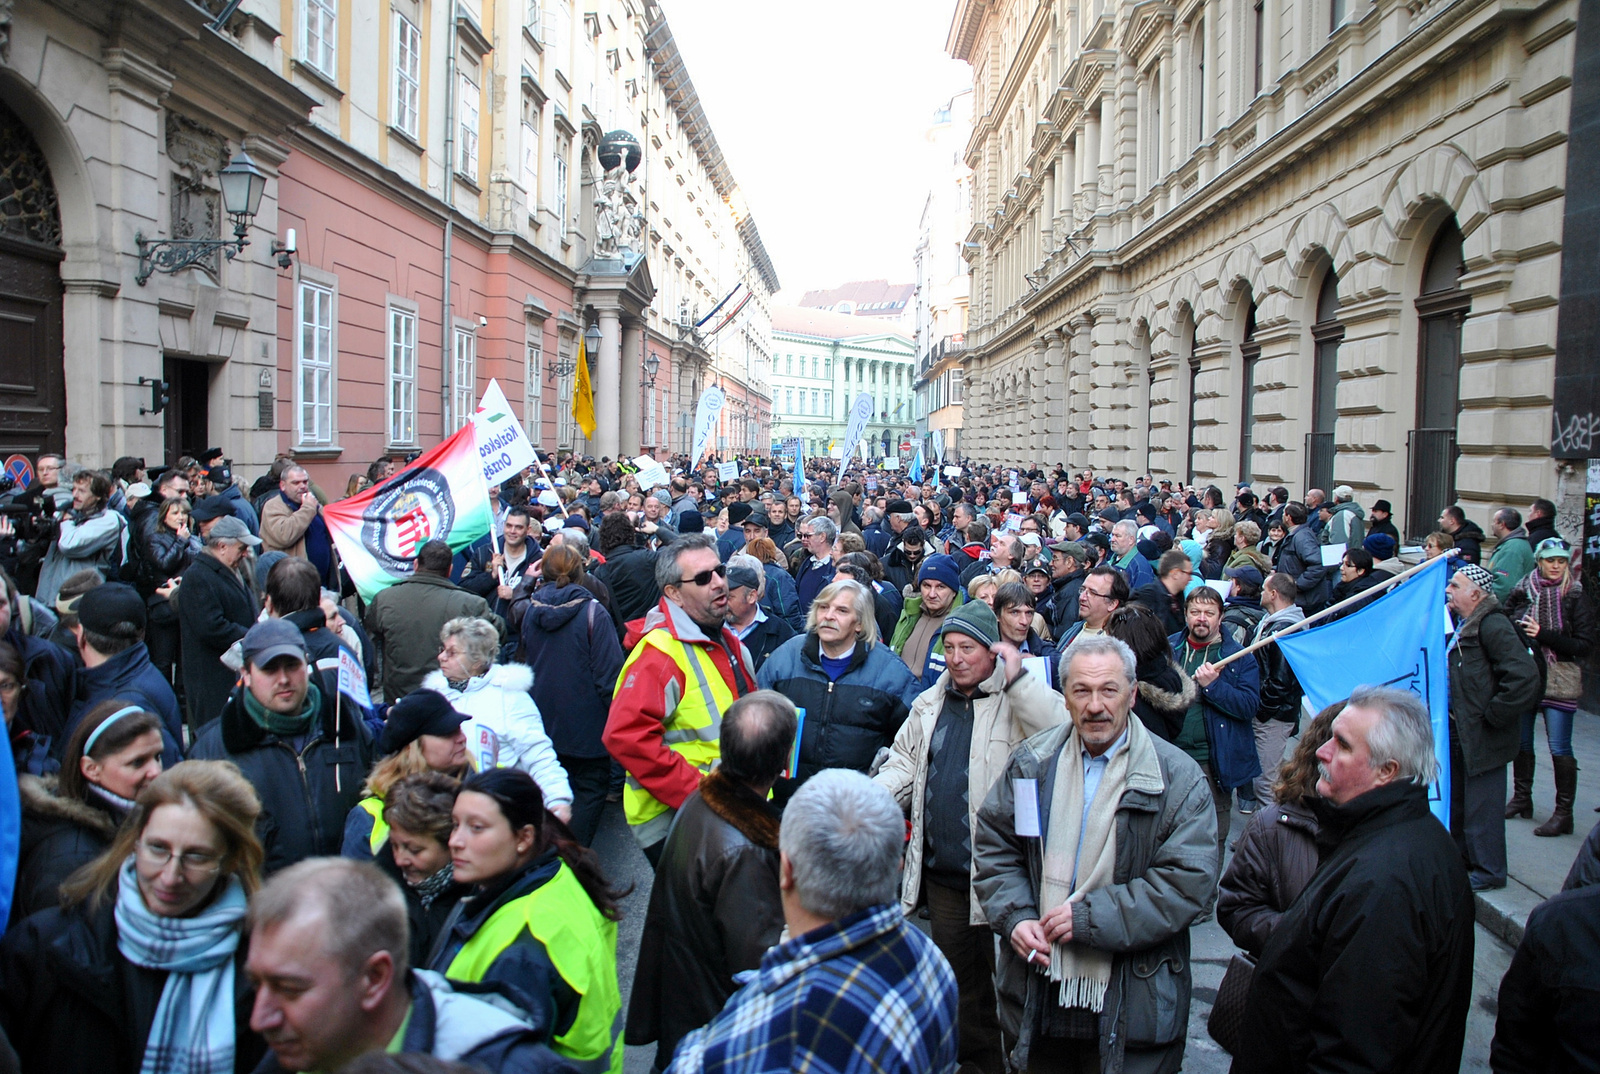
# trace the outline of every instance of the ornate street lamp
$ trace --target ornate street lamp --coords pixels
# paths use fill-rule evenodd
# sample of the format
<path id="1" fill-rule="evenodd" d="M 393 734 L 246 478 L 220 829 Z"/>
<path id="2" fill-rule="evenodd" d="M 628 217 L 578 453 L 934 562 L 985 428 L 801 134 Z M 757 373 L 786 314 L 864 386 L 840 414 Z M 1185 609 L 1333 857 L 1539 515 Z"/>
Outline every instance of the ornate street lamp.
<path id="1" fill-rule="evenodd" d="M 175 273 L 192 266 L 220 250 L 230 261 L 249 243 L 248 231 L 253 218 L 257 215 L 268 178 L 242 149 L 218 174 L 224 211 L 234 220 L 234 237 L 230 239 L 219 238 L 146 240 L 142 234 L 135 235 L 140 264 L 135 280 L 142 287 L 154 272 Z M 274 253 L 280 252 L 274 243 Z"/>
<path id="2" fill-rule="evenodd" d="M 655 385 L 659 368 L 661 363 L 659 357 L 654 354 L 648 354 L 642 364 L 642 374 L 641 387 L 647 390 L 652 389 Z"/>

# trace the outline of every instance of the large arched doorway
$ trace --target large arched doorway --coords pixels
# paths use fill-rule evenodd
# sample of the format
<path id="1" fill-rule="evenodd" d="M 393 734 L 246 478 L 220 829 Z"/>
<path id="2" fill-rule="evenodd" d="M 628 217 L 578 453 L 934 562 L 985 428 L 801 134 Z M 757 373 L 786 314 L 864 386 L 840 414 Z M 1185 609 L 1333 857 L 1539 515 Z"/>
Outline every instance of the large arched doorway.
<path id="1" fill-rule="evenodd" d="M 45 451 L 64 452 L 66 420 L 60 263 L 63 259 L 60 215 L 55 186 L 46 159 L 27 127 L 11 109 L 0 101 L 0 457 L 16 452 L 32 456 Z"/>
<path id="2" fill-rule="evenodd" d="M 1429 250 L 1416 307 L 1419 316 L 1417 412 L 1415 426 L 1409 437 L 1407 536 L 1423 536 L 1433 528 L 1441 510 L 1456 500 L 1457 422 L 1460 408 L 1460 377 L 1462 326 L 1470 307 L 1470 297 L 1458 283 L 1464 271 L 1463 236 L 1453 218 L 1442 225 Z"/>

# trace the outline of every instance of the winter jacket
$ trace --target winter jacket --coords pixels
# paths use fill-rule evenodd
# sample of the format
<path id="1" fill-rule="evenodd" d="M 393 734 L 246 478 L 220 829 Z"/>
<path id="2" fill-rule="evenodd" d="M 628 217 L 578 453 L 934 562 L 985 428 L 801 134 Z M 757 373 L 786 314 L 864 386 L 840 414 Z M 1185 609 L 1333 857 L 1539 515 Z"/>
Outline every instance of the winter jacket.
<path id="1" fill-rule="evenodd" d="M 1563 631 L 1541 630 L 1535 641 L 1541 659 L 1552 659 L 1557 662 L 1582 662 L 1587 658 L 1593 646 L 1595 635 L 1594 613 L 1580 586 L 1569 586 L 1562 602 Z M 1543 592 L 1535 578 L 1526 578 L 1514 588 L 1505 604 L 1506 613 L 1515 623 L 1534 613 L 1534 592 Z"/>
<path id="2" fill-rule="evenodd" d="M 253 506 L 238 486 L 230 483 L 216 488 L 214 493 L 231 512 L 257 537 L 261 536 L 260 520 Z"/>
<path id="3" fill-rule="evenodd" d="M 138 642 L 129 648 L 108 658 L 98 666 L 78 668 L 76 679 L 76 694 L 61 741 L 61 749 L 88 711 L 99 703 L 113 698 L 125 700 L 161 717 L 170 740 L 171 755 L 163 762 L 169 766 L 180 761 L 177 745 L 183 741 L 183 723 L 176 696 L 169 682 L 150 661 L 144 642 Z"/>
<path id="4" fill-rule="evenodd" d="M 771 654 L 796 636 L 794 629 L 784 620 L 769 614 L 763 609 L 758 609 L 760 616 L 740 638 L 751 656 L 752 664 L 758 674 Z"/>
<path id="5" fill-rule="evenodd" d="M 811 605 L 821 591 L 835 579 L 835 567 L 831 560 L 823 562 L 808 556 L 803 561 L 796 578 L 796 593 L 802 614 L 808 613 Z"/>
<path id="6" fill-rule="evenodd" d="M 15 648 L 22 660 L 26 687 L 21 696 L 14 729 L 51 738 L 50 748 L 58 758 L 65 749 L 65 730 L 69 709 L 76 696 L 76 663 L 72 654 L 48 640 L 20 632 L 14 615 L 12 625 L 1 638 Z"/>
<path id="7" fill-rule="evenodd" d="M 1296 580 L 1297 592 L 1296 602 L 1309 614 L 1326 605 L 1332 578 L 1337 577 L 1336 568 L 1321 566 L 1321 547 L 1314 531 L 1307 525 L 1296 528 L 1285 540 L 1279 556 L 1278 569 Z"/>
<path id="8" fill-rule="evenodd" d="M 100 855 L 109 845 L 123 816 L 109 800 L 92 792 L 88 801 L 61 796 L 56 776 L 39 777 L 23 773 L 17 781 L 22 810 L 21 840 L 11 914 L 13 925 L 28 915 L 59 905 L 59 886 L 77 870 Z"/>
<path id="9" fill-rule="evenodd" d="M 256 623 L 257 610 L 254 598 L 236 573 L 207 552 L 197 556 L 183 576 L 177 601 L 182 645 L 182 668 L 190 726 L 197 730 L 217 717 L 227 702 L 238 675 L 220 661 L 221 656 Z"/>
<path id="10" fill-rule="evenodd" d="M 384 698 L 392 703 L 417 688 L 437 665 L 443 625 L 456 617 L 478 617 L 493 623 L 504 637 L 504 620 L 492 613 L 484 599 L 436 575 L 418 573 L 379 592 L 368 606 L 363 622 L 382 653 L 381 681 Z"/>
<path id="11" fill-rule="evenodd" d="M 75 510 L 60 521 L 58 537 L 49 545 L 42 562 L 35 594 L 41 602 L 53 607 L 62 583 L 71 575 L 85 569 L 99 569 L 113 577 L 126 558 L 129 528 L 125 518 L 104 506 L 93 515 L 83 516 Z"/>
<path id="12" fill-rule="evenodd" d="M 1500 539 L 1493 550 L 1488 567 L 1494 576 L 1493 587 L 1494 595 L 1503 603 L 1508 599 L 1513 588 L 1526 578 L 1537 566 L 1530 538 L 1524 529 L 1519 528 Z"/>
<path id="13" fill-rule="evenodd" d="M 891 637 L 904 607 L 904 599 L 900 591 L 886 580 L 873 581 L 871 588 L 873 600 L 874 620 L 877 625 L 880 641 Z"/>
<path id="14" fill-rule="evenodd" d="M 1468 518 L 1451 535 L 1461 558 L 1469 563 L 1481 563 L 1481 547 L 1486 536 L 1479 525 Z"/>
<path id="15" fill-rule="evenodd" d="M 1157 580 L 1144 585 L 1136 592 L 1132 593 L 1132 601 L 1149 609 L 1163 625 L 1165 633 L 1169 634 L 1186 630 L 1186 621 L 1183 604 L 1183 594 L 1172 595 L 1163 582 Z"/>
<path id="16" fill-rule="evenodd" d="M 1325 1070 L 1405 1071 L 1409 1074 L 1456 1074 L 1460 1065 L 1473 982 L 1473 900 L 1459 852 L 1447 830 L 1429 813 L 1427 788 L 1407 782 L 1385 784 L 1340 806 L 1321 798 L 1310 802 L 1319 822 L 1319 867 L 1272 932 L 1255 967 L 1233 1067 L 1234 1074 L 1290 1074 Z"/>
<path id="17" fill-rule="evenodd" d="M 1253 654 L 1248 654 L 1222 668 L 1218 678 L 1207 687 L 1196 684 L 1204 715 L 1210 767 L 1218 782 L 1226 788 L 1242 787 L 1261 774 L 1260 760 L 1255 746 L 1253 723 L 1259 704 L 1259 670 Z M 1226 631 L 1221 631 L 1220 649 L 1213 663 L 1219 662 L 1242 649 Z M 1174 654 L 1181 665 L 1187 634 L 1177 633 L 1168 638 Z"/>
<path id="18" fill-rule="evenodd" d="M 361 797 L 361 787 L 374 759 L 375 747 L 358 713 L 349 708 L 335 709 L 335 699 L 320 693 L 320 708 L 313 718 L 310 732 L 298 749 L 291 740 L 266 731 L 245 712 L 242 685 L 232 692 L 219 718 L 205 727 L 189 753 L 190 759 L 230 761 L 237 765 L 259 794 L 263 806 L 255 827 L 266 851 L 265 873 L 269 874 L 309 857 L 339 855 L 346 815 Z"/>
<path id="19" fill-rule="evenodd" d="M 604 565 L 595 572 L 596 577 L 607 585 L 610 591 L 617 635 L 620 642 L 626 631 L 626 623 L 645 615 L 660 601 L 661 593 L 655 579 L 657 553 L 647 548 L 635 545 L 615 548 L 611 550 Z"/>
<path id="20" fill-rule="evenodd" d="M 130 541 L 130 557 L 139 562 L 138 577 L 135 584 L 147 601 L 164 600 L 155 596 L 155 589 L 165 585 L 168 579 L 180 577 L 193 562 L 202 547 L 198 537 L 179 538 L 173 531 L 157 526 L 146 535 L 136 535 L 138 553 L 134 554 L 135 541 Z"/>
<path id="21" fill-rule="evenodd" d="M 1174 741 L 1181 731 L 1189 708 L 1194 702 L 1198 689 L 1193 679 L 1171 658 L 1167 657 L 1163 662 L 1154 666 L 1140 666 L 1137 672 L 1138 686 L 1132 711 L 1151 733 L 1168 742 Z"/>
<path id="22" fill-rule="evenodd" d="M 1047 616 L 1050 624 L 1052 638 L 1059 642 L 1071 626 L 1078 622 L 1080 617 L 1079 596 L 1087 571 L 1078 570 L 1062 578 L 1053 578 Z"/>
<path id="23" fill-rule="evenodd" d="M 410 966 L 425 966 L 427 957 L 460 900 L 471 892 L 471 885 L 455 882 L 450 883 L 424 908 L 416 890 L 406 882 L 403 875 L 394 862 L 391 850 L 385 845 L 370 860 L 397 884 L 403 894 L 407 911 Z M 358 813 L 371 819 L 364 809 L 352 809 L 352 815 Z"/>
<path id="24" fill-rule="evenodd" d="M 830 494 L 829 500 L 833 508 L 837 510 L 839 517 L 837 522 L 840 533 L 854 533 L 859 535 L 861 531 L 856 520 L 859 516 L 854 505 L 854 497 L 848 490 L 840 489 Z"/>
<path id="25" fill-rule="evenodd" d="M 917 574 L 923 560 L 912 561 L 905 555 L 903 543 L 896 543 L 882 559 L 884 580 L 895 588 L 898 593 L 904 593 L 906 586 L 915 586 Z M 927 554 L 925 545 L 924 560 Z"/>
<path id="26" fill-rule="evenodd" d="M 0 943 L 0 1027 L 20 1057 L 22 1071 L 55 1074 L 137 1074 L 168 973 L 135 966 L 118 951 L 114 886 L 97 907 L 49 908 L 14 927 Z M 235 1072 L 250 1072 L 265 1054 L 265 1042 L 248 1028 L 254 993 L 244 969 L 248 946 L 242 938 L 236 951 L 234 976 Z"/>
<path id="27" fill-rule="evenodd" d="M 1260 686 L 1256 719 L 1262 722 L 1276 720 L 1293 724 L 1298 723 L 1303 695 L 1303 690 L 1279 647 L 1275 644 L 1260 647 L 1253 654 L 1257 660 Z M 1292 605 L 1282 610 L 1268 615 L 1257 625 L 1256 638 L 1264 638 L 1305 619 L 1305 612 L 1297 605 Z"/>
<path id="28" fill-rule="evenodd" d="M 787 571 L 772 563 L 763 564 L 766 586 L 760 602 L 761 607 L 771 616 L 781 619 L 796 633 L 803 631 L 806 616 L 801 607 L 797 589 L 794 580 Z"/>
<path id="29" fill-rule="evenodd" d="M 1600 918 L 1600 888 L 1562 892 L 1536 907 L 1528 917 L 1525 932 L 1499 987 L 1496 1029 L 1490 1052 L 1490 1067 L 1497 1074 L 1542 1074 L 1553 1071 L 1592 1071 L 1600 1068 L 1600 1022 L 1594 1015 L 1600 1004 L 1600 935 L 1594 925 Z"/>
<path id="30" fill-rule="evenodd" d="M 1212 899 L 1218 872 L 1215 812 L 1201 769 L 1177 747 L 1152 737 L 1160 774 L 1160 784 L 1129 780 L 1116 807 L 1114 868 L 1111 884 L 1086 893 L 1073 907 L 1074 941 L 1113 954 L 1112 970 L 1098 1021 L 1102 1071 L 1121 1074 L 1125 1048 L 1172 1050 L 1181 1059 L 1191 1002 L 1190 926 Z M 1038 894 L 1058 761 L 1071 736 L 1070 723 L 1030 737 L 1015 749 L 976 813 L 973 838 L 974 895 L 1000 939 L 995 981 L 1001 1026 L 1018 1043 L 1011 1056 L 1018 1069 L 1025 1069 L 1044 1004 L 1057 1002 L 1058 986 L 1018 958 L 1008 940 L 1019 922 L 1041 917 Z M 1016 779 L 1036 780 L 1041 837 L 1017 837 L 1014 824 Z M 1159 1069 L 1175 1070 L 1179 1064 L 1165 1061 Z"/>
<path id="31" fill-rule="evenodd" d="M 1234 549 L 1224 563 L 1224 568 L 1254 567 L 1262 573 L 1263 579 L 1273 571 L 1273 565 L 1269 556 L 1254 546 L 1241 549 Z"/>
<path id="32" fill-rule="evenodd" d="M 1025 738 L 1067 722 L 1068 717 L 1062 694 L 1025 670 L 1007 686 L 1005 662 L 997 661 L 993 673 L 980 684 L 972 703 L 973 721 L 968 770 L 969 822 L 973 839 L 972 871 L 977 868 L 976 839 L 978 807 L 1007 764 L 1016 746 Z M 931 739 L 951 685 L 948 672 L 941 673 L 935 684 L 917 696 L 906 721 L 895 736 L 888 759 L 873 779 L 888 790 L 911 821 L 911 830 L 902 877 L 901 906 L 910 915 L 921 901 L 922 863 L 925 844 L 926 797 Z M 988 922 L 975 887 L 970 897 L 969 924 L 982 926 Z"/>
<path id="33" fill-rule="evenodd" d="M 572 794 L 568 779 L 543 722 L 542 713 L 530 694 L 534 673 L 528 665 L 514 664 L 492 664 L 485 672 L 456 687 L 438 669 L 429 673 L 420 685 L 443 694 L 456 710 L 470 718 L 460 726 L 466 735 L 469 755 L 479 771 L 495 767 L 515 767 L 529 774 L 540 787 L 547 805 L 571 804 Z M 597 635 L 603 626 L 597 622 Z"/>
<path id="34" fill-rule="evenodd" d="M 1131 593 L 1155 581 L 1154 573 L 1148 561 L 1141 556 L 1135 547 L 1127 555 L 1113 559 L 1112 565 L 1123 573 Z"/>
<path id="35" fill-rule="evenodd" d="M 1216 908 L 1218 922 L 1239 947 L 1257 959 L 1293 902 L 1310 880 L 1318 865 L 1316 838 L 1320 826 L 1308 803 L 1296 802 L 1264 803 L 1250 819 L 1234 846 L 1234 854 L 1222 876 Z"/>
<path id="36" fill-rule="evenodd" d="M 1359 504 L 1353 501 L 1344 501 L 1335 505 L 1328 523 L 1322 528 L 1321 543 L 1325 545 L 1336 545 L 1343 544 L 1350 548 L 1360 547 L 1365 535 L 1365 511 Z"/>
<path id="37" fill-rule="evenodd" d="M 314 497 L 310 504 L 292 503 L 280 490 L 277 494 L 268 496 L 263 503 L 259 523 L 263 550 L 280 550 L 292 557 L 306 558 L 306 536 L 319 515 L 319 506 Z"/>
<path id="38" fill-rule="evenodd" d="M 1221 624 L 1222 630 L 1241 646 L 1245 647 L 1253 643 L 1257 627 L 1266 618 L 1266 612 L 1257 599 L 1231 596 L 1226 599 Z"/>
<path id="39" fill-rule="evenodd" d="M 505 618 L 507 636 L 515 639 L 519 634 L 522 622 L 534 592 L 546 584 L 543 578 L 525 574 L 514 587 Z M 584 574 L 577 582 L 590 593 L 608 615 L 615 619 L 610 591 L 604 582 L 594 574 L 604 563 L 592 555 Z"/>
<path id="40" fill-rule="evenodd" d="M 1477 775 L 1511 763 L 1519 750 L 1521 716 L 1531 712 L 1542 698 L 1543 684 L 1536 662 L 1496 599 L 1487 593 L 1476 609 L 1459 624 L 1448 647 L 1451 726 L 1470 775 Z"/>
<path id="41" fill-rule="evenodd" d="M 781 806 L 809 777 L 826 768 L 846 768 L 867 773 L 879 749 L 891 746 L 920 691 L 919 683 L 899 657 L 881 641 L 868 650 L 858 640 L 845 673 L 836 681 L 829 681 L 820 664 L 820 640 L 815 633 L 794 637 L 780 647 L 757 673 L 760 687 L 779 691 L 805 712 L 797 770 L 793 779 L 779 779 L 772 795 Z"/>
<path id="42" fill-rule="evenodd" d="M 779 887 L 779 809 L 719 772 L 712 772 L 682 805 L 655 871 L 627 1016 L 625 1042 L 631 1046 L 656 1042 L 658 1055 L 670 1056 L 684 1035 L 710 1022 L 738 987 L 733 975 L 758 968 L 767 949 L 777 943 L 785 925 Z"/>
<path id="43" fill-rule="evenodd" d="M 521 623 L 520 656 L 532 670 L 532 694 L 557 755 L 589 759 L 607 757 L 602 736 L 624 656 L 613 623 L 587 589 L 580 585 L 545 586 L 534 593 Z"/>

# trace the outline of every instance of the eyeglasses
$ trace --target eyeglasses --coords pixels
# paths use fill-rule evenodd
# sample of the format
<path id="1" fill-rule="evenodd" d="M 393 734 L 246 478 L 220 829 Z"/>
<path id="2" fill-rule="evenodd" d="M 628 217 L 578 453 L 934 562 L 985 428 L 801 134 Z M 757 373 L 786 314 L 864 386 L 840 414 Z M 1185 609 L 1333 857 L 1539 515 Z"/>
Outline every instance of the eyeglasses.
<path id="1" fill-rule="evenodd" d="M 222 859 L 220 855 L 185 852 L 176 855 L 180 869 L 185 875 L 203 877 L 214 875 L 220 871 Z M 149 865 L 163 870 L 174 857 L 172 849 L 164 844 L 140 841 L 137 845 L 138 854 Z"/>
<path id="2" fill-rule="evenodd" d="M 713 576 L 725 579 L 727 572 L 727 567 L 723 563 L 712 568 L 701 572 L 693 576 L 679 580 L 679 585 L 693 584 L 700 587 L 709 585 Z"/>
<path id="3" fill-rule="evenodd" d="M 1111 594 L 1107 593 L 1101 593 L 1084 587 L 1081 592 L 1085 595 L 1091 596 L 1103 600 L 1111 599 Z"/>

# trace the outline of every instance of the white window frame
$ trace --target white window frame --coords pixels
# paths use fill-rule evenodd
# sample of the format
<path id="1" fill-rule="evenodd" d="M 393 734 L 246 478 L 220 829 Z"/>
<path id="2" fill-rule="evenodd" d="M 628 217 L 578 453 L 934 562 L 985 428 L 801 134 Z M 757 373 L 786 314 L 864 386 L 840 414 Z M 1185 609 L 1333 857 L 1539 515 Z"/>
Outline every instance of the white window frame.
<path id="1" fill-rule="evenodd" d="M 326 448 L 334 444 L 336 365 L 337 288 L 335 278 L 309 279 L 303 271 L 296 288 L 295 327 L 295 370 L 296 442 L 299 447 Z M 306 391 L 309 373 L 311 390 Z"/>
<path id="2" fill-rule="evenodd" d="M 301 57 L 303 62 L 330 80 L 337 79 L 337 0 L 302 0 L 301 21 Z"/>
<path id="3" fill-rule="evenodd" d="M 558 226 L 558 235 L 565 236 L 569 227 L 567 222 L 570 139 L 565 135 L 558 135 L 554 149 L 554 164 L 552 180 L 552 203 Z"/>
<path id="4" fill-rule="evenodd" d="M 452 366 L 451 377 L 453 412 L 458 428 L 470 421 L 476 409 L 477 400 L 476 337 L 475 327 L 470 322 L 457 322 L 454 328 L 451 355 Z"/>
<path id="5" fill-rule="evenodd" d="M 414 304 L 391 298 L 387 306 L 386 327 L 386 431 L 388 445 L 395 447 L 411 447 L 417 444 L 417 310 Z"/>
<path id="6" fill-rule="evenodd" d="M 541 321 L 528 324 L 525 344 L 524 415 L 524 427 L 530 441 L 536 449 L 542 449 L 543 325 Z"/>
<path id="7" fill-rule="evenodd" d="M 419 135 L 420 107 L 420 60 L 421 48 L 420 29 L 401 13 L 394 10 L 394 46 L 395 64 L 393 122 L 394 127 L 415 140 Z"/>
<path id="8" fill-rule="evenodd" d="M 470 72 L 464 68 L 459 71 L 457 112 L 458 116 L 458 145 L 457 172 L 472 182 L 477 183 L 479 171 L 479 141 L 480 91 Z"/>

